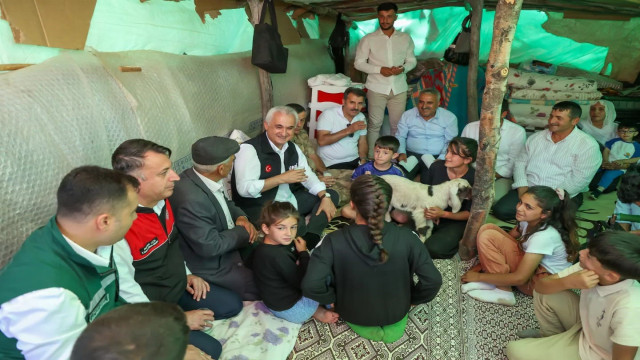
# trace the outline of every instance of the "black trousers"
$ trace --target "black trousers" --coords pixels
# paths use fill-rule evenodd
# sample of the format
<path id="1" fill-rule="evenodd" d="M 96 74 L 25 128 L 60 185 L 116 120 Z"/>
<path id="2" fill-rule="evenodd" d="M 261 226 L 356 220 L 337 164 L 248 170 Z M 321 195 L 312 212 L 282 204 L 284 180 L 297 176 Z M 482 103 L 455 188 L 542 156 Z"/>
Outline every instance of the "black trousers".
<path id="1" fill-rule="evenodd" d="M 320 205 L 321 199 L 317 196 L 311 194 L 307 191 L 301 191 L 294 193 L 294 195 L 298 203 L 298 210 L 300 217 L 298 225 L 298 235 L 306 239 L 307 241 L 307 248 L 312 249 L 316 246 L 320 236 L 325 228 L 327 227 L 329 221 L 324 211 L 317 215 L 315 215 Z M 335 190 L 330 189 L 325 190 L 330 194 L 332 201 L 337 208 L 339 200 L 339 195 Z M 309 224 L 305 224 L 305 217 L 310 214 Z M 311 233 L 317 236 L 306 237 L 307 233 Z M 309 243 L 310 238 L 314 243 Z"/>
<path id="2" fill-rule="evenodd" d="M 441 217 L 439 224 L 434 226 L 431 236 L 425 241 L 425 245 L 432 258 L 437 259 L 448 259 L 454 256 L 458 252 L 459 242 L 463 235 L 467 222 L 466 220 L 460 220 L 442 219 Z"/>

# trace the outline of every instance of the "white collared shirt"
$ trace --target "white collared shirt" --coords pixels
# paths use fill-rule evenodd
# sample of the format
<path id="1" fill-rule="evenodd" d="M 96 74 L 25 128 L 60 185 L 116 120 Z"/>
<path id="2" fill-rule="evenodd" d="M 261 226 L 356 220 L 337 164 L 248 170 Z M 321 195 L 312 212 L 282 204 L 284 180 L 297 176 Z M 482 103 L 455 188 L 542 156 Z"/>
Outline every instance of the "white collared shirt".
<path id="1" fill-rule="evenodd" d="M 390 37 L 386 36 L 380 28 L 362 38 L 357 46 L 354 65 L 356 69 L 368 74 L 366 84 L 366 88 L 372 91 L 387 95 L 392 91 L 397 94 L 407 91 L 408 87 L 406 80 L 406 73 L 413 69 L 417 63 L 414 53 L 414 42 L 408 34 L 395 30 Z M 404 72 L 400 74 L 386 77 L 379 73 L 382 67 L 392 67 L 394 66 L 404 66 Z"/>
<path id="2" fill-rule="evenodd" d="M 512 178 L 514 166 L 517 158 L 524 147 L 526 140 L 526 133 L 523 127 L 505 119 L 500 128 L 500 136 L 499 145 L 495 165 L 495 172 L 506 178 Z M 479 140 L 479 121 L 475 121 L 466 125 L 460 136 Z"/>
<path id="3" fill-rule="evenodd" d="M 640 305 L 640 285 L 636 280 L 629 279 L 607 286 L 596 286 L 590 289 L 582 290 L 580 300 L 580 317 L 582 324 L 582 330 L 579 341 L 579 353 L 581 359 L 611 359 L 613 343 L 633 347 L 640 346 Z M 636 353 L 635 359 L 640 359 L 640 353 Z"/>
<path id="4" fill-rule="evenodd" d="M 265 181 L 264 179 L 259 179 L 261 167 L 256 150 L 251 144 L 240 144 L 240 149 L 236 156 L 234 164 L 236 183 L 236 190 L 240 196 L 250 198 L 257 198 L 262 196 L 261 194 Z M 297 145 L 294 144 L 298 157 L 298 164 L 297 168 L 304 168 L 307 180 L 301 183 L 312 195 L 316 195 L 321 191 L 325 191 L 326 187 L 324 183 L 319 180 L 308 164 L 305 156 Z M 274 201 L 291 202 L 297 209 L 297 201 L 290 189 L 288 184 L 280 184 Z M 286 143 L 280 150 L 269 140 L 270 147 L 279 155 L 281 163 L 281 174 L 290 169 L 285 169 L 284 160 L 284 154 L 289 145 Z"/>
<path id="5" fill-rule="evenodd" d="M 525 186 L 544 185 L 554 188 L 561 188 L 567 191 L 572 198 L 586 188 L 601 164 L 602 158 L 597 142 L 589 135 L 575 127 L 567 137 L 556 143 L 551 138 L 552 133 L 546 129 L 531 135 L 528 139 L 514 166 L 514 178 L 513 189 Z"/>
<path id="6" fill-rule="evenodd" d="M 235 225 L 226 202 L 226 199 L 224 195 L 224 187 L 222 183 L 223 179 L 216 182 L 202 175 L 194 168 L 194 172 L 203 182 L 211 192 L 218 201 L 219 204 L 223 211 L 227 223 L 228 229 L 232 229 Z"/>
<path id="7" fill-rule="evenodd" d="M 366 136 L 367 132 L 366 128 L 357 131 L 350 136 L 346 136 L 332 144 L 317 147 L 317 154 L 322 160 L 326 166 L 352 161 L 359 158 L 358 145 L 361 136 Z M 318 120 L 317 131 L 329 131 L 330 134 L 336 133 L 346 128 L 352 124 L 359 121 L 366 122 L 364 114 L 360 112 L 350 121 L 344 116 L 342 105 L 323 111 Z"/>

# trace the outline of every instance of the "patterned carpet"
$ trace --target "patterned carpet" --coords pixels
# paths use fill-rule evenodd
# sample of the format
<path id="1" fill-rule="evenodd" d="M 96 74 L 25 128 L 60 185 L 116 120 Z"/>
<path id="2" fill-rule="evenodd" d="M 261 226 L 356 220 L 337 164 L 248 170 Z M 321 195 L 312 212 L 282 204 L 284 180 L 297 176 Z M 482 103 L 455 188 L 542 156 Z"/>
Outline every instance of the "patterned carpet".
<path id="1" fill-rule="evenodd" d="M 429 304 L 417 306 L 411 310 L 405 335 L 395 343 L 372 342 L 359 337 L 343 322 L 331 325 L 319 323 L 313 319 L 303 324 L 296 343 L 288 359 L 352 360 L 387 359 L 418 359 L 422 360 L 441 359 L 454 360 L 461 359 L 476 360 L 480 359 L 497 360 L 505 359 L 504 350 L 508 342 L 517 339 L 515 334 L 518 330 L 538 327 L 533 310 L 532 298 L 515 290 L 517 304 L 513 307 L 480 302 L 460 293 L 460 276 L 474 264 L 475 260 L 462 262 L 457 256 L 452 260 L 434 260 L 443 277 L 443 285 L 437 297 Z M 613 212 L 616 193 L 603 194 L 597 201 L 586 200 L 579 215 L 588 219 L 604 219 Z M 327 233 L 348 224 L 344 219 L 337 218 L 332 220 Z M 488 222 L 507 225 L 490 216 Z M 589 228 L 593 225 L 580 222 L 581 226 Z"/>
<path id="2" fill-rule="evenodd" d="M 449 360 L 466 359 L 505 359 L 503 351 L 508 341 L 515 340 L 517 330 L 537 327 L 531 298 L 516 291 L 517 305 L 513 307 L 479 302 L 460 292 L 460 277 L 475 261 L 462 262 L 457 256 L 449 260 L 433 260 L 443 278 L 443 285 L 435 299 L 430 303 L 417 306 L 410 311 L 407 328 L 402 338 L 394 343 L 373 342 L 359 337 L 342 320 L 335 324 L 324 324 L 311 320 L 302 325 L 296 344 L 288 359 L 351 360 L 413 359 L 418 360 L 445 359 Z M 333 230 L 347 224 L 339 219 L 335 219 L 330 226 Z"/>
<path id="3" fill-rule="evenodd" d="M 292 353 L 288 359 L 339 359 L 360 360 L 383 359 L 462 359 L 464 354 L 462 317 L 460 286 L 453 286 L 458 283 L 460 262 L 452 260 L 436 260 L 435 265 L 443 275 L 443 287 L 437 296 L 431 303 L 417 306 L 411 310 L 406 332 L 401 339 L 391 344 L 369 341 L 358 336 L 342 321 L 335 324 L 323 324 L 313 320 L 305 323 L 302 327 Z"/>

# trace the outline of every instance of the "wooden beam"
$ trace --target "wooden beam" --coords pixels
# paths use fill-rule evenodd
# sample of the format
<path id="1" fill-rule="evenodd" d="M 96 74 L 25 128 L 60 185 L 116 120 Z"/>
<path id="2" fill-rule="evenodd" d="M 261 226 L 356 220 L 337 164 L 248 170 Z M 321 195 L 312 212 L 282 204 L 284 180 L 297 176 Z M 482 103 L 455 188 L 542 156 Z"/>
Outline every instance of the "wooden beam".
<path id="1" fill-rule="evenodd" d="M 480 31 L 483 13 L 484 1 L 482 0 L 469 0 L 472 10 L 470 41 L 470 53 L 468 69 L 467 88 L 467 123 L 473 122 L 478 120 L 478 89 L 477 78 L 479 58 Z"/>
<path id="2" fill-rule="evenodd" d="M 31 64 L 0 64 L 0 71 L 12 71 L 21 69 L 33 65 Z"/>
<path id="3" fill-rule="evenodd" d="M 486 86 L 483 96 L 479 133 L 479 146 L 473 190 L 473 199 L 470 217 L 467 223 L 463 237 L 460 241 L 459 254 L 464 261 L 476 256 L 476 236 L 479 229 L 485 222 L 494 196 L 493 185 L 495 177 L 495 162 L 499 141 L 500 115 L 500 108 L 506 89 L 506 82 L 509 71 L 509 61 L 512 43 L 523 0 L 499 0 L 496 10 L 492 43 L 486 70 Z"/>
<path id="4" fill-rule="evenodd" d="M 266 71 L 258 67 L 261 98 L 262 111 L 262 115 L 263 119 L 265 118 L 267 113 L 272 106 L 273 108 L 273 89 L 270 74 Z M 251 22 L 254 26 L 259 23 L 262 6 L 264 6 L 264 2 L 260 0 L 247 0 L 250 8 L 251 14 Z"/>

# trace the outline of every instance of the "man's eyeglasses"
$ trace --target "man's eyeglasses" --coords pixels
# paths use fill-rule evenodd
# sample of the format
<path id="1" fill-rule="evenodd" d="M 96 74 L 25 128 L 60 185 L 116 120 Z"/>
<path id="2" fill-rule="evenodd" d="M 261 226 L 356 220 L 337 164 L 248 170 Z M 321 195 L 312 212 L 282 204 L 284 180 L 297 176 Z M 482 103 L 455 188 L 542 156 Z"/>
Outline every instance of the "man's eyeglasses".
<path id="1" fill-rule="evenodd" d="M 623 134 L 632 134 L 638 132 L 637 130 L 620 130 L 619 132 Z"/>

